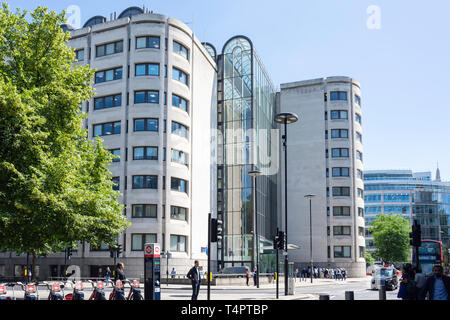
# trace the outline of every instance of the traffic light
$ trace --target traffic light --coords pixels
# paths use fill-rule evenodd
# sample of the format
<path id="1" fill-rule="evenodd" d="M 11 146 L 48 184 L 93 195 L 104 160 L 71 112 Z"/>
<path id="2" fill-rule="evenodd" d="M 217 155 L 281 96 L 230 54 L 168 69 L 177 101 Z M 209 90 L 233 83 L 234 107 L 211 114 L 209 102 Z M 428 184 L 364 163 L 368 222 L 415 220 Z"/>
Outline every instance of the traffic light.
<path id="1" fill-rule="evenodd" d="M 284 249 L 285 243 L 285 233 L 282 231 L 278 231 L 277 235 L 275 236 L 274 243 L 274 249 Z"/>
<path id="2" fill-rule="evenodd" d="M 410 244 L 415 247 L 420 247 L 421 245 L 421 231 L 420 226 L 415 219 L 413 226 L 412 227 L 412 232 L 408 235 L 410 235 Z"/>
<path id="3" fill-rule="evenodd" d="M 122 246 L 123 245 L 119 244 L 116 250 L 117 250 L 117 257 L 119 257 L 122 252 Z"/>
<path id="4" fill-rule="evenodd" d="M 110 253 L 110 257 L 113 258 L 114 258 L 115 254 L 113 253 L 115 253 L 115 249 L 114 248 L 110 246 L 109 249 Z"/>
<path id="5" fill-rule="evenodd" d="M 67 258 L 70 259 L 72 255 L 72 250 L 73 250 L 71 246 L 67 247 Z"/>
<path id="6" fill-rule="evenodd" d="M 222 226 L 223 222 L 221 220 L 214 218 L 212 218 L 211 221 L 211 242 L 217 242 L 221 240 L 222 239 L 223 231 Z"/>

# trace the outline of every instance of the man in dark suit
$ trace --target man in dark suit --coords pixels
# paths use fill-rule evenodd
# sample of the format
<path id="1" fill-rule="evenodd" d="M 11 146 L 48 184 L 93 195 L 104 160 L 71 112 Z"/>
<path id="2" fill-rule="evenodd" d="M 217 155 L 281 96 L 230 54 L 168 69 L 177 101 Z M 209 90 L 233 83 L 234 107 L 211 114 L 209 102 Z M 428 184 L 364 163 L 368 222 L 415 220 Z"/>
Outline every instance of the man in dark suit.
<path id="1" fill-rule="evenodd" d="M 423 300 L 428 296 L 429 300 L 450 300 L 450 278 L 443 274 L 443 267 L 440 265 L 434 265 L 433 268 L 433 275 L 427 279 L 422 291 L 419 295 L 420 299 Z"/>
<path id="2" fill-rule="evenodd" d="M 193 291 L 192 296 L 192 300 L 197 300 L 200 288 L 200 284 L 201 280 L 199 268 L 199 261 L 195 260 L 194 264 L 195 264 L 189 271 L 187 275 L 187 277 L 191 280 Z"/>

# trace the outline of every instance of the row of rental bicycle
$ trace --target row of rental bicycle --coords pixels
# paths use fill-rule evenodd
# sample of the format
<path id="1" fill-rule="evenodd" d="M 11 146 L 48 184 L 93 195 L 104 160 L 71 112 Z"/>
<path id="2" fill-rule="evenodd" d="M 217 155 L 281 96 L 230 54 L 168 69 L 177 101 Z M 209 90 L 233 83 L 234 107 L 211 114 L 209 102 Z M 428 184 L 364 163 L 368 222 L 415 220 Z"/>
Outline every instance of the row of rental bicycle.
<path id="1" fill-rule="evenodd" d="M 85 299 L 85 289 L 81 281 L 75 281 L 69 280 L 64 282 L 57 282 L 51 283 L 47 282 L 35 283 L 25 283 L 20 282 L 0 284 L 0 300 L 16 300 L 15 291 L 18 287 L 24 292 L 23 300 L 39 300 L 39 286 L 46 286 L 49 292 L 47 300 L 143 300 L 143 295 L 141 294 L 140 283 L 136 280 L 132 281 L 128 280 L 118 280 L 115 282 L 111 280 L 107 281 L 112 285 L 112 290 L 107 299 L 105 292 L 105 282 L 88 280 L 88 282 L 92 287 L 92 291 L 88 299 Z M 128 294 L 124 290 L 129 289 Z M 125 287 L 128 283 L 128 288 Z"/>

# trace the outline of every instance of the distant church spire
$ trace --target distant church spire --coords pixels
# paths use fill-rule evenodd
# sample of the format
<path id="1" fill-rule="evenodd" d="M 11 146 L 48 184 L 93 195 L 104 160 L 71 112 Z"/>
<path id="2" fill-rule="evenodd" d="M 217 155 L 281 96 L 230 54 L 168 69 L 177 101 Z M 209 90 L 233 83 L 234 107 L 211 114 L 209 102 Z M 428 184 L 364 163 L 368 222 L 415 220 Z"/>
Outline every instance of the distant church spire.
<path id="1" fill-rule="evenodd" d="M 441 182 L 441 179 L 439 167 L 438 163 L 437 162 L 437 167 L 435 181 L 440 182 Z"/>

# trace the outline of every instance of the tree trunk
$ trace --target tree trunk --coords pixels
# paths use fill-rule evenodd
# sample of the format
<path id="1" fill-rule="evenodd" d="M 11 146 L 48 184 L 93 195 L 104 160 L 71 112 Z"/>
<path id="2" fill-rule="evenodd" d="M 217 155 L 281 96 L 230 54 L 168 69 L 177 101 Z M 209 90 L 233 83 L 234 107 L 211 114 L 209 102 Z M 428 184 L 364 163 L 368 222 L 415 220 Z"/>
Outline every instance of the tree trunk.
<path id="1" fill-rule="evenodd" d="M 37 280 L 36 275 L 36 260 L 37 260 L 35 252 L 33 250 L 32 257 L 32 282 L 35 282 Z"/>

